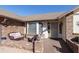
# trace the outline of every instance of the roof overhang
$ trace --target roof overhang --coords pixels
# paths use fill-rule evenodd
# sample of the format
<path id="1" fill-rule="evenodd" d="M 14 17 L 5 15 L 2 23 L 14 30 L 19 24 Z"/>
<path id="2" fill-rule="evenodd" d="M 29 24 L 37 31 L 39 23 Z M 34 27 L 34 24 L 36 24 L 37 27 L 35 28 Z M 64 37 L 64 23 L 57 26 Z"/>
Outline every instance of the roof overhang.
<path id="1" fill-rule="evenodd" d="M 36 21 L 49 20 L 54 20 L 58 18 L 59 16 L 63 14 L 63 12 L 55 12 L 53 13 L 43 14 L 30 16 L 26 16 L 27 20 L 25 21 Z"/>
<path id="2" fill-rule="evenodd" d="M 79 7 L 76 7 L 76 8 L 68 12 L 57 12 L 45 14 L 42 14 L 30 16 L 19 16 L 13 13 L 2 10 L 0 10 L 0 16 L 2 16 L 14 19 L 20 21 L 24 22 L 27 21 L 39 21 L 50 20 L 54 20 L 60 18 L 61 18 L 74 11 L 78 9 L 79 9 Z"/>
<path id="3" fill-rule="evenodd" d="M 2 16 L 6 18 L 10 18 L 20 21 L 25 21 L 26 18 L 25 17 L 19 16 L 13 13 L 5 11 L 6 10 L 0 10 L 0 16 Z"/>
<path id="4" fill-rule="evenodd" d="M 76 7 L 69 11 L 64 13 L 60 16 L 57 18 L 61 18 L 65 16 L 70 13 L 72 13 L 76 10 L 79 9 L 79 6 Z"/>

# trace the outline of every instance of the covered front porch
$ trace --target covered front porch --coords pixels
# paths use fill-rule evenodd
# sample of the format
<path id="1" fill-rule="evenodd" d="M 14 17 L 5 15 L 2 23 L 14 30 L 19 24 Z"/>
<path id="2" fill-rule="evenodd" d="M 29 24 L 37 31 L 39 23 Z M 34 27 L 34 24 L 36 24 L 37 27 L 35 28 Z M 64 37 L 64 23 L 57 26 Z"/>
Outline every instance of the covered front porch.
<path id="1" fill-rule="evenodd" d="M 40 36 L 40 38 L 62 38 L 62 32 L 63 26 L 62 22 L 57 19 L 56 20 L 42 21 L 34 21 L 26 22 L 25 24 L 26 28 L 25 33 L 28 35 L 26 36 L 31 35 L 36 35 L 36 34 Z"/>

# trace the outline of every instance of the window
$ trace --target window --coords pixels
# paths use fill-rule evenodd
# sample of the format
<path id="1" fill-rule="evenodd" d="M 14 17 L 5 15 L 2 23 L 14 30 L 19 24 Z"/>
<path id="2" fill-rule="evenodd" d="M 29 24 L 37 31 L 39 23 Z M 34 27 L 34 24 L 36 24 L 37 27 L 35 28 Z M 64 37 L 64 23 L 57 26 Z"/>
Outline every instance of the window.
<path id="1" fill-rule="evenodd" d="M 59 25 L 59 33 L 62 34 L 62 28 L 63 24 L 62 21 Z"/>
<path id="2" fill-rule="evenodd" d="M 27 32 L 28 31 L 27 33 L 30 35 L 42 34 L 43 32 L 43 27 L 42 29 L 43 25 L 42 22 L 29 22 L 28 25 L 27 30 L 28 28 Z"/>
<path id="3" fill-rule="evenodd" d="M 73 17 L 73 33 L 79 34 L 79 14 L 74 14 Z"/>
<path id="4" fill-rule="evenodd" d="M 28 30 L 28 34 L 33 35 L 37 34 L 36 33 L 36 22 L 30 22 L 29 25 Z"/>

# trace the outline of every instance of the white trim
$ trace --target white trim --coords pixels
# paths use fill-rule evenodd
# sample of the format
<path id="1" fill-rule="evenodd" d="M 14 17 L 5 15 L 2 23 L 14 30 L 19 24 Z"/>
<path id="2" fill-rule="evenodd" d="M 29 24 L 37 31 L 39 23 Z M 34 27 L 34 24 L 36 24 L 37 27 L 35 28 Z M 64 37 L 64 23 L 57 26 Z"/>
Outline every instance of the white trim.
<path id="1" fill-rule="evenodd" d="M 27 21 L 27 35 L 28 33 L 29 23 Z"/>
<path id="2" fill-rule="evenodd" d="M 36 22 L 36 34 L 39 34 L 39 22 Z"/>

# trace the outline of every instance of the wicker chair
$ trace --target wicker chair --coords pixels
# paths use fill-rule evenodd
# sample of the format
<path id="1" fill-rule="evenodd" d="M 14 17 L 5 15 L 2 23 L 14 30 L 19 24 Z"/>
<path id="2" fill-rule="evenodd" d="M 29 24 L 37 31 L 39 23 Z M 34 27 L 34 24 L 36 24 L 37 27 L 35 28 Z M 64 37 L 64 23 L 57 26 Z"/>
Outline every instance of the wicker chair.
<path id="1" fill-rule="evenodd" d="M 20 40 L 24 39 L 24 35 L 19 32 L 12 32 L 8 34 L 9 38 L 12 40 Z M 13 34 L 14 34 L 14 35 L 13 36 Z"/>

